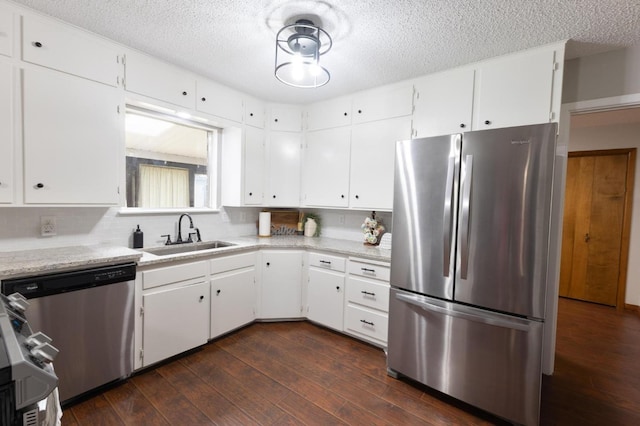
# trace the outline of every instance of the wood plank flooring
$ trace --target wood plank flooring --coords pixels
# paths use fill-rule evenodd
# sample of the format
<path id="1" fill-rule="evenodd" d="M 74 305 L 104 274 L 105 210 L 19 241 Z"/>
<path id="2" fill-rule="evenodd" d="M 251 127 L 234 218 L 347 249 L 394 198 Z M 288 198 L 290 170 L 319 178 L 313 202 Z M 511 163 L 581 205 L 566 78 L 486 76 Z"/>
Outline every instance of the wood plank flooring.
<path id="1" fill-rule="evenodd" d="M 211 343 L 196 351 L 150 370 L 145 371 L 98 395 L 65 409 L 62 425 L 227 425 L 285 425 L 289 424 L 330 425 L 346 424 L 395 425 L 475 425 L 504 423 L 498 419 L 422 386 L 392 379 L 386 375 L 385 355 L 382 350 L 306 322 L 257 323 Z M 561 298 L 555 375 L 543 381 L 541 425 L 623 425 L 640 424 L 640 318 L 633 313 L 618 313 L 614 309 Z"/>

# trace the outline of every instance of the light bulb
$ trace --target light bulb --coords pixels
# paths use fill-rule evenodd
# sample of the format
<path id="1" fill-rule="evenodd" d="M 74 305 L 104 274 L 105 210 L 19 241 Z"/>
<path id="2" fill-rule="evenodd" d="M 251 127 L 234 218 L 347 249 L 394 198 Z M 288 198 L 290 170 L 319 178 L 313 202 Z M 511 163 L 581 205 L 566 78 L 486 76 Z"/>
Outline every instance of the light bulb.
<path id="1" fill-rule="evenodd" d="M 302 57 L 298 54 L 294 54 L 293 56 L 292 63 L 292 76 L 294 80 L 299 81 L 303 79 L 304 75 L 304 66 L 302 61 Z"/>

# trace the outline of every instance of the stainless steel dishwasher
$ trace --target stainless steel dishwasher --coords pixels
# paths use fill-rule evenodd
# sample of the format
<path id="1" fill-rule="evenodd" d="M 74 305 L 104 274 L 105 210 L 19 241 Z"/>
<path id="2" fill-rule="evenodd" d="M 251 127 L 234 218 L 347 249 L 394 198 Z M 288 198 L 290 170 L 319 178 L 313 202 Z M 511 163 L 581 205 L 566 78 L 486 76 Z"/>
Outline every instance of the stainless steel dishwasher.
<path id="1" fill-rule="evenodd" d="M 18 292 L 27 298 L 30 304 L 25 313 L 33 328 L 42 331 L 54 340 L 60 352 L 55 363 L 55 370 L 59 380 L 59 396 L 64 406 L 85 392 L 130 375 L 133 367 L 134 299 L 134 282 L 137 266 L 133 263 L 129 263 L 53 274 L 2 280 L 2 293 L 6 295 Z"/>

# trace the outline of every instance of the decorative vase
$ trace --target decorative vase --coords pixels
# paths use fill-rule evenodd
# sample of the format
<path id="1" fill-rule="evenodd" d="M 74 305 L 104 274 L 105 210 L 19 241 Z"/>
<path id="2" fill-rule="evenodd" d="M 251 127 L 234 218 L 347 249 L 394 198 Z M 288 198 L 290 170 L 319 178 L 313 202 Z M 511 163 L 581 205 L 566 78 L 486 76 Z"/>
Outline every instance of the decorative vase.
<path id="1" fill-rule="evenodd" d="M 317 228 L 317 224 L 315 220 L 311 218 L 308 218 L 305 223 L 304 228 L 304 236 L 307 237 L 312 237 L 315 235 Z"/>

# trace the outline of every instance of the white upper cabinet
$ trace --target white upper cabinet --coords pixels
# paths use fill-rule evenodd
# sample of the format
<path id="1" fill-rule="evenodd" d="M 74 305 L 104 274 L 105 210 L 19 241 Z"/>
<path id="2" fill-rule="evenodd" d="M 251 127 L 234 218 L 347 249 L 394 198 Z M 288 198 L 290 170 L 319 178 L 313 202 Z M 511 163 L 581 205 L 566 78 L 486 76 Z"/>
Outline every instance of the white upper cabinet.
<path id="1" fill-rule="evenodd" d="M 393 206 L 393 189 L 396 141 L 409 139 L 411 135 L 411 117 L 402 117 L 377 121 L 354 126 L 352 130 L 351 147 L 350 197 L 349 206 L 355 208 L 378 210 L 391 210 Z"/>
<path id="2" fill-rule="evenodd" d="M 245 129 L 245 143 L 244 166 L 244 193 L 243 200 L 245 205 L 262 205 L 264 201 L 265 167 L 265 130 L 248 126 Z"/>
<path id="3" fill-rule="evenodd" d="M 243 103 L 241 94 L 217 83 L 202 79 L 198 79 L 196 83 L 197 84 L 196 109 L 206 113 L 238 122 L 242 122 L 243 112 Z"/>
<path id="4" fill-rule="evenodd" d="M 462 68 L 426 76 L 416 81 L 415 86 L 416 91 L 414 103 L 413 126 L 413 137 L 417 138 L 458 133 L 471 130 L 473 100 L 474 70 L 470 68 Z"/>
<path id="5" fill-rule="evenodd" d="M 381 90 L 375 90 L 363 93 L 354 97 L 352 107 L 353 115 L 352 120 L 353 124 L 361 123 L 384 119 L 411 115 L 413 110 L 413 86 L 406 86 L 397 88 Z"/>
<path id="6" fill-rule="evenodd" d="M 48 19 L 31 16 L 23 16 L 23 25 L 22 53 L 24 61 L 44 66 L 71 74 L 114 86 L 118 86 L 120 69 L 119 54 L 116 45 L 78 29 Z"/>
<path id="7" fill-rule="evenodd" d="M 260 128 L 264 128 L 265 122 L 265 104 L 257 99 L 249 98 L 245 97 L 244 104 L 244 120 L 245 124 L 255 127 Z"/>
<path id="8" fill-rule="evenodd" d="M 13 13 L 0 5 L 0 55 L 12 56 L 13 38 Z"/>
<path id="9" fill-rule="evenodd" d="M 300 202 L 301 138 L 301 133 L 285 132 L 273 132 L 269 132 L 268 153 L 269 161 L 268 174 L 269 190 L 268 188 L 266 203 L 271 206 L 286 207 L 299 206 Z"/>
<path id="10" fill-rule="evenodd" d="M 340 127 L 338 128 L 307 132 L 303 165 L 303 185 L 304 189 L 303 204 L 309 206 L 340 207 L 347 207 L 349 200 L 349 178 L 351 127 Z"/>
<path id="11" fill-rule="evenodd" d="M 0 203 L 9 203 L 13 202 L 14 181 L 13 183 L 14 159 L 13 150 L 14 144 L 14 114 L 13 91 L 14 71 L 12 65 L 0 62 Z"/>
<path id="12" fill-rule="evenodd" d="M 551 121 L 550 113 L 552 108 L 554 72 L 555 68 L 555 53 L 552 47 L 538 50 L 522 52 L 502 58 L 481 63 L 476 70 L 476 76 L 474 98 L 473 130 L 477 130 L 542 123 Z"/>
<path id="13" fill-rule="evenodd" d="M 307 130 L 312 131 L 350 125 L 351 121 L 352 100 L 349 96 L 348 98 L 340 98 L 314 104 L 307 108 Z"/>
<path id="14" fill-rule="evenodd" d="M 121 99 L 117 89 L 100 83 L 41 68 L 24 69 L 23 109 L 24 135 L 24 202 L 30 204 L 117 204 L 119 175 L 123 142 L 123 121 L 117 111 Z"/>
<path id="15" fill-rule="evenodd" d="M 196 85 L 195 77 L 189 72 L 140 53 L 131 51 L 126 54 L 126 75 L 125 86 L 128 91 L 194 110 Z"/>
<path id="16" fill-rule="evenodd" d="M 302 113 L 300 108 L 296 107 L 275 106 L 271 108 L 270 115 L 270 123 L 269 128 L 272 130 L 277 131 L 302 132 Z"/>

